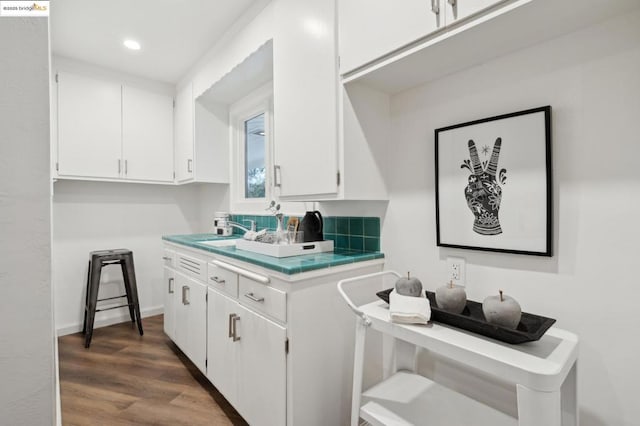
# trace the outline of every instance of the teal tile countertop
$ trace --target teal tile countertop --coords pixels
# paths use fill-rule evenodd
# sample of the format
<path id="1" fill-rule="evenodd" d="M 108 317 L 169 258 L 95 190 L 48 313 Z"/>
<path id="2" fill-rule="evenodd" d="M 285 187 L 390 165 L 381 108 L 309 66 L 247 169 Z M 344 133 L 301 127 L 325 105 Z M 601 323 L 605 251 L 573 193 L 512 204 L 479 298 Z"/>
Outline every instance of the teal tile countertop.
<path id="1" fill-rule="evenodd" d="M 227 239 L 237 239 L 239 236 L 221 237 L 214 234 L 190 234 L 186 235 L 177 235 L 163 236 L 162 240 L 213 253 L 226 256 L 286 274 L 290 275 L 308 271 L 338 266 L 358 262 L 384 258 L 384 254 L 378 251 L 374 252 L 367 252 L 342 249 L 336 249 L 332 252 L 303 255 L 281 258 L 274 257 L 237 249 L 233 246 L 213 246 L 202 244 L 203 241 L 207 241 Z"/>

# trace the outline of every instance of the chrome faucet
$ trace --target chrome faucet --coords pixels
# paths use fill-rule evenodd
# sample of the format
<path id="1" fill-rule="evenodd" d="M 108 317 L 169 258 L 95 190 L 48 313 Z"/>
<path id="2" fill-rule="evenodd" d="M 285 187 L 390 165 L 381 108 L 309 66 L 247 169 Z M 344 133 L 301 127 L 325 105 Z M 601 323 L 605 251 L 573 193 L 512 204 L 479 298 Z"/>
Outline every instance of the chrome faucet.
<path id="1" fill-rule="evenodd" d="M 253 231 L 254 233 L 256 230 L 256 222 L 253 220 L 246 220 L 243 222 L 250 222 L 250 229 L 247 228 L 240 224 L 236 222 L 230 221 L 226 221 L 229 226 L 235 227 L 245 232 Z"/>

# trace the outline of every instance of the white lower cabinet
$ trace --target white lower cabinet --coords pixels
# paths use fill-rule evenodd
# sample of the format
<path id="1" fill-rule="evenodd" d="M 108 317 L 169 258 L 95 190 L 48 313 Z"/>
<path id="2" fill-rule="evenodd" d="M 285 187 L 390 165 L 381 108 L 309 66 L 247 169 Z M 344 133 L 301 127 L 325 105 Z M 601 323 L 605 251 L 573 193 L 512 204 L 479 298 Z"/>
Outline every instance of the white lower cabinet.
<path id="1" fill-rule="evenodd" d="M 238 304 L 238 315 L 237 326 L 234 333 L 239 344 L 238 357 L 240 367 L 238 373 L 238 395 L 243 417 L 249 424 L 256 425 L 260 424 L 273 426 L 286 425 L 286 329 Z"/>
<path id="2" fill-rule="evenodd" d="M 206 347 L 207 289 L 206 285 L 199 282 L 179 272 L 175 272 L 175 291 L 178 292 L 178 298 L 176 302 L 175 335 L 174 341 L 178 346 L 204 374 L 206 371 Z"/>
<path id="3" fill-rule="evenodd" d="M 173 269 L 165 266 L 164 269 L 164 311 L 164 333 L 173 340 L 175 340 L 175 322 L 176 312 L 175 273 Z"/>
<path id="4" fill-rule="evenodd" d="M 237 346 L 232 339 L 232 315 L 236 312 L 237 302 L 209 288 L 208 293 L 207 342 L 207 377 L 234 407 L 238 407 L 237 362 Z"/>
<path id="5" fill-rule="evenodd" d="M 384 265 L 382 260 L 351 264 L 320 271 L 288 275 L 192 248 L 166 243 L 165 248 L 165 332 L 221 393 L 246 421 L 253 426 L 319 426 L 349 424 L 352 368 L 355 317 L 337 293 L 336 284 L 340 279 L 380 271 Z M 365 295 L 373 301 L 376 297 L 369 286 Z"/>
<path id="6" fill-rule="evenodd" d="M 225 397 L 241 414 L 247 422 L 253 425 L 286 425 L 286 328 L 271 321 L 242 306 L 236 301 L 209 288 L 208 307 L 207 354 L 208 360 L 207 377 Z"/>

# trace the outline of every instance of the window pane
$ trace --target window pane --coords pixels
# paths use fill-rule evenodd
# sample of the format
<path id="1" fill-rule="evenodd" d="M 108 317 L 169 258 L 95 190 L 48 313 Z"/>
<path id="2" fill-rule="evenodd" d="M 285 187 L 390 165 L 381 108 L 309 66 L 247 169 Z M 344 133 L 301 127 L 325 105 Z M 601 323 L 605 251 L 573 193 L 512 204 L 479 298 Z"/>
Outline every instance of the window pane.
<path id="1" fill-rule="evenodd" d="M 265 171 L 265 136 L 264 113 L 245 121 L 245 192 L 245 198 L 265 198 L 265 182 L 266 178 Z"/>

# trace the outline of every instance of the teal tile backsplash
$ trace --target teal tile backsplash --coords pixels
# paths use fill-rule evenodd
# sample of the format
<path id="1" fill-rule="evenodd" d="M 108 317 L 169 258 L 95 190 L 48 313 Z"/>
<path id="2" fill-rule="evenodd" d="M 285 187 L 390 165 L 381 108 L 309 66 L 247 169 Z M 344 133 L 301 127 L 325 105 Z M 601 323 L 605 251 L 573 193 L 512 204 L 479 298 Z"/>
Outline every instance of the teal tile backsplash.
<path id="1" fill-rule="evenodd" d="M 324 228 L 323 228 L 325 240 L 334 240 L 334 248 L 341 249 L 351 250 L 359 252 L 380 252 L 380 218 L 376 217 L 356 217 L 328 216 L 323 218 Z M 252 215 L 232 215 L 231 220 L 241 224 L 244 226 L 249 227 L 247 220 L 254 220 L 258 230 L 266 228 L 275 231 L 277 225 L 276 218 L 271 215 L 262 216 Z M 233 233 L 237 235 L 242 235 L 243 231 L 234 227 Z M 287 223 L 289 216 L 285 216 L 284 223 Z"/>

